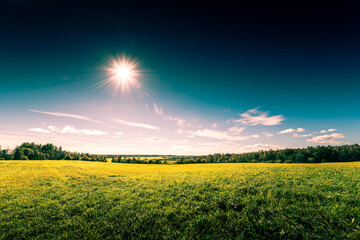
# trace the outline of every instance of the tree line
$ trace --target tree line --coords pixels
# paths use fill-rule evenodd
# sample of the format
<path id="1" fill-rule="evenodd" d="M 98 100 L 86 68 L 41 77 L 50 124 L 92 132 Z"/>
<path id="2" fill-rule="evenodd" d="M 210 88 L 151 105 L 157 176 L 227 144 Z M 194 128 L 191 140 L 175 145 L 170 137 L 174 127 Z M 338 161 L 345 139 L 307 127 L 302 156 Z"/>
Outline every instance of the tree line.
<path id="1" fill-rule="evenodd" d="M 88 161 L 107 162 L 110 158 L 112 162 L 123 163 L 144 163 L 157 164 L 166 163 L 166 159 L 161 161 L 160 159 L 149 159 L 145 158 L 142 160 L 138 155 L 137 157 L 133 156 L 109 155 L 101 155 L 85 153 L 72 152 L 63 150 L 62 147 L 58 147 L 50 143 L 42 145 L 33 143 L 25 142 L 12 150 L 8 149 L 2 149 L 0 145 L 0 160 L 77 160 Z"/>
<path id="2" fill-rule="evenodd" d="M 360 161 L 360 147 L 357 143 L 352 145 L 332 146 L 321 146 L 293 149 L 273 150 L 261 151 L 237 154 L 228 154 L 230 153 L 222 154 L 219 153 L 215 154 L 210 154 L 204 157 L 182 157 L 177 159 L 176 163 L 180 164 L 193 163 L 222 163 L 227 162 L 234 163 L 238 162 L 243 163 L 249 162 L 250 163 L 262 162 L 275 163 L 311 163 L 334 162 L 349 162 Z"/>
<path id="3" fill-rule="evenodd" d="M 261 151 L 237 154 L 224 153 L 210 154 L 206 156 L 168 156 L 158 159 L 137 156 L 117 155 L 101 155 L 66 151 L 50 143 L 44 145 L 26 142 L 18 146 L 12 150 L 0 148 L 0 160 L 76 160 L 91 161 L 106 162 L 110 159 L 116 163 L 132 163 L 155 164 L 166 164 L 168 160 L 178 164 L 197 163 L 235 163 L 237 162 L 244 163 L 248 162 L 253 163 L 259 162 L 280 163 L 310 163 L 333 162 L 349 162 L 360 161 L 360 147 L 358 144 L 337 146 L 320 146 L 303 148 Z"/>
<path id="4" fill-rule="evenodd" d="M 63 147 L 58 147 L 50 143 L 42 145 L 43 144 L 38 144 L 26 142 L 12 150 L 6 149 L 1 149 L 0 145 L 0 160 L 83 160 L 106 161 L 106 155 L 92 155 L 88 153 L 81 153 L 66 151 L 61 148 Z"/>

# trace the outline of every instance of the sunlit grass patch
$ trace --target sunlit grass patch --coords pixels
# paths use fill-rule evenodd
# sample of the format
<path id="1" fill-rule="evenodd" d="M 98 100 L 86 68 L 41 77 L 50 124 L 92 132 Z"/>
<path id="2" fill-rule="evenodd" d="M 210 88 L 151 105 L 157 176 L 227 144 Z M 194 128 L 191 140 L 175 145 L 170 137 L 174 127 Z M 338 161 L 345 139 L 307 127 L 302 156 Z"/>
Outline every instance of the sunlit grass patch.
<path id="1" fill-rule="evenodd" d="M 332 239 L 337 238 L 356 239 L 360 237 L 359 217 L 360 207 L 360 163 L 293 164 L 241 163 L 217 164 L 161 165 L 125 164 L 101 162 L 66 161 L 5 161 L 0 163 L 0 239 L 25 238 L 93 238 L 112 238 L 174 239 L 183 238 L 226 239 L 230 238 L 249 239 L 301 239 L 305 238 L 318 239 Z"/>

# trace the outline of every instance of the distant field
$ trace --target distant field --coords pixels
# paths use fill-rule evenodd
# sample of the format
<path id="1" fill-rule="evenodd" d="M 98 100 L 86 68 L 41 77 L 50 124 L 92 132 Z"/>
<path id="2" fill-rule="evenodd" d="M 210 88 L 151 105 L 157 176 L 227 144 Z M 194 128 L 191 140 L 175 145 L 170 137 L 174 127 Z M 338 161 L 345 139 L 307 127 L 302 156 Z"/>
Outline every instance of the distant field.
<path id="1" fill-rule="evenodd" d="M 131 164 L 73 161 L 0 161 L 0 239 L 79 239 L 219 239 L 360 239 L 360 163 L 292 164 L 250 164 L 246 163 L 167 165 Z"/>
<path id="2" fill-rule="evenodd" d="M 154 160 L 161 159 L 159 160 L 166 159 L 165 157 L 164 157 L 139 157 L 140 160 L 145 160 L 145 159 L 150 160 Z"/>

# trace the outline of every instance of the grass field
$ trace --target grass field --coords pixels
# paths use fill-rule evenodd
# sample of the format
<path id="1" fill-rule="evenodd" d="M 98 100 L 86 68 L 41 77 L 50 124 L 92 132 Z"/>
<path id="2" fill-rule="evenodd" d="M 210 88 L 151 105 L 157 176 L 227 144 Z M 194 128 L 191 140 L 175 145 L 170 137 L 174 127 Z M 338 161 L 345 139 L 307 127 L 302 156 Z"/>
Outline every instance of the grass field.
<path id="1" fill-rule="evenodd" d="M 76 161 L 0 161 L 0 239 L 184 239 L 360 239 L 360 163 L 296 164 L 202 164 L 172 165 L 126 164 Z"/>

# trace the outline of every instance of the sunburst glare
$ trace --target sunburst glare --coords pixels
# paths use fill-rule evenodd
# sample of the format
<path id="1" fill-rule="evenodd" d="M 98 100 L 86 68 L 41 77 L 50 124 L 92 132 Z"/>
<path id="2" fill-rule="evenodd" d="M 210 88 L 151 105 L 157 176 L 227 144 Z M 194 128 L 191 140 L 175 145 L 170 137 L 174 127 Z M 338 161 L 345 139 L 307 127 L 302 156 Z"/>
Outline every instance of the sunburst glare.
<path id="1" fill-rule="evenodd" d="M 140 63 L 137 59 L 123 55 L 118 57 L 108 56 L 108 66 L 103 68 L 108 78 L 101 82 L 101 85 L 107 85 L 112 90 L 112 94 L 115 95 L 120 94 L 118 93 L 125 94 L 130 93 L 131 90 L 142 90 L 142 85 L 140 81 L 143 72 L 139 69 Z"/>

